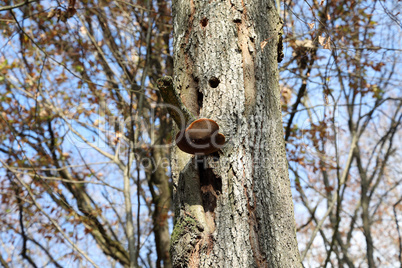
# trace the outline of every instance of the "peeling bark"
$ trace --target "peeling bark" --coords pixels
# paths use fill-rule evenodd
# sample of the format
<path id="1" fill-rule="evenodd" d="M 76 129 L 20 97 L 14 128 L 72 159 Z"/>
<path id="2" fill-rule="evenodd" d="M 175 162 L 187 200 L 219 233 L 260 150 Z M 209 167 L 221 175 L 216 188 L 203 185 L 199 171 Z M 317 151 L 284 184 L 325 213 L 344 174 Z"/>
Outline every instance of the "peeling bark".
<path id="1" fill-rule="evenodd" d="M 284 143 L 280 107 L 277 64 L 278 54 L 278 33 L 281 29 L 281 23 L 274 2 L 259 0 L 201 1 L 174 0 L 173 5 L 174 27 L 174 83 L 188 109 L 197 117 L 214 119 L 229 140 L 220 152 L 204 157 L 193 157 L 173 148 L 172 173 L 174 188 L 175 225 L 171 245 L 173 267 L 301 267 L 296 239 L 294 213 Z M 262 50 L 260 43 L 265 40 L 269 41 Z"/>

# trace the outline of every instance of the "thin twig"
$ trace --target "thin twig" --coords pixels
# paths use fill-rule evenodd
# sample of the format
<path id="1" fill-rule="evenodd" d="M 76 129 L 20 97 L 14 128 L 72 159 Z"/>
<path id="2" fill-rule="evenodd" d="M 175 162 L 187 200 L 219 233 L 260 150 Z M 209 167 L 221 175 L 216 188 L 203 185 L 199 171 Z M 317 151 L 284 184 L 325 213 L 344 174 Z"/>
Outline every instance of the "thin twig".
<path id="1" fill-rule="evenodd" d="M 335 195 L 326 212 L 314 230 L 306 247 L 302 254 L 301 258 L 302 262 L 305 258 L 309 249 L 311 246 L 317 234 L 327 217 L 331 212 L 336 203 L 337 199 L 337 195 Z M 346 163 L 344 171 L 340 180 L 339 185 L 343 185 L 349 172 L 350 167 L 353 159 L 353 152 L 357 142 L 358 137 L 357 133 L 353 133 L 353 137 L 348 156 L 347 163 Z"/>
<path id="2" fill-rule="evenodd" d="M 16 178 L 23 187 L 27 190 L 28 194 L 31 198 L 31 199 L 34 204 L 42 213 L 55 227 L 70 244 L 73 248 L 79 252 L 83 257 L 95 267 L 99 268 L 92 259 L 75 244 L 68 236 L 63 230 L 59 224 L 48 214 L 46 213 L 42 207 L 36 200 L 35 196 L 29 186 L 21 179 L 20 178 L 18 174 L 13 173 L 15 178 Z M 10 168 L 5 162 L 0 159 L 0 161 L 3 165 L 5 167 L 11 172 L 14 172 Z"/>

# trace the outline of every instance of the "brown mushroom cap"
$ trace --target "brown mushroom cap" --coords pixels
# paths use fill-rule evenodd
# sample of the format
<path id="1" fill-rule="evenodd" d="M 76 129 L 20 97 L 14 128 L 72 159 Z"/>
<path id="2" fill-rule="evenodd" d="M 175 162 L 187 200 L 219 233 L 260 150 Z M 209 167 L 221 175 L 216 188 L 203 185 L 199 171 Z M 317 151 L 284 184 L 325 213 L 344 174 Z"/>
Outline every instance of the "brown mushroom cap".
<path id="1" fill-rule="evenodd" d="M 225 141 L 225 137 L 222 133 L 218 133 L 219 127 L 217 123 L 211 119 L 201 118 L 191 123 L 189 127 L 184 130 L 180 131 L 176 136 L 176 143 L 179 148 L 183 151 L 187 153 L 192 154 L 207 155 L 217 151 L 224 145 Z"/>
<path id="2" fill-rule="evenodd" d="M 188 136 L 191 140 L 204 139 L 205 139 L 212 136 L 213 134 L 219 130 L 219 126 L 218 125 L 214 120 L 203 118 L 193 121 L 186 130 L 188 134 Z"/>

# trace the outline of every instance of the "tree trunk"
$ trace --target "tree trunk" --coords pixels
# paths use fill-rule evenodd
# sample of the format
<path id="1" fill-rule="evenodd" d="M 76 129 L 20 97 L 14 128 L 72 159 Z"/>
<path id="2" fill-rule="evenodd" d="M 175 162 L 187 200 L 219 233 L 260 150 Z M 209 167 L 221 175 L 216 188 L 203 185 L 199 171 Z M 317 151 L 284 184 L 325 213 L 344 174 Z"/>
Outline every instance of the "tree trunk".
<path id="1" fill-rule="evenodd" d="M 186 154 L 175 147 L 172 156 L 172 172 L 174 187 L 175 224 L 171 239 L 171 248 L 173 267 L 301 267 L 296 238 L 293 206 L 284 144 L 279 94 L 277 61 L 281 23 L 274 2 L 259 0 L 201 1 L 173 0 L 174 31 L 174 84 L 187 108 L 198 118 L 209 118 L 215 120 L 226 137 L 226 144 L 219 152 L 203 157 Z"/>
<path id="2" fill-rule="evenodd" d="M 171 208 L 171 189 L 169 185 L 169 178 L 166 173 L 166 167 L 169 164 L 165 162 L 165 160 L 167 153 L 167 148 L 162 145 L 166 143 L 165 138 L 168 134 L 168 128 L 172 125 L 167 123 L 166 116 L 162 115 L 160 117 L 160 127 L 158 132 L 157 130 L 157 138 L 151 142 L 157 145 L 152 150 L 152 163 L 151 170 L 148 171 L 149 175 L 148 185 L 152 196 L 152 201 L 154 205 L 154 210 L 152 215 L 156 248 L 157 252 L 156 268 L 164 267 L 165 268 L 171 268 L 172 266 L 169 250 L 170 242 L 170 238 L 168 217 L 168 213 Z"/>

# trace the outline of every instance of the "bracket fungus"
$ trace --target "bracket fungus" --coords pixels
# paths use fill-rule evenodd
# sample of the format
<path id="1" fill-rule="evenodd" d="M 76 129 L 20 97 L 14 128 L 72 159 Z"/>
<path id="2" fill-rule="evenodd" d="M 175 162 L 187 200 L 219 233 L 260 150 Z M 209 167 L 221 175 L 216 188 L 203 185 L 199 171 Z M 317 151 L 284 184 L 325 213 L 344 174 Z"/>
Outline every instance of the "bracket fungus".
<path id="1" fill-rule="evenodd" d="M 180 131 L 176 136 L 176 143 L 179 148 L 183 151 L 190 154 L 207 155 L 217 151 L 224 145 L 225 141 L 225 136 L 221 133 L 219 133 L 219 126 L 214 120 L 203 118 L 193 121 L 186 129 Z"/>
<path id="2" fill-rule="evenodd" d="M 168 76 L 158 79 L 158 87 L 161 95 L 165 103 L 168 104 L 167 108 L 171 116 L 178 126 L 183 129 L 176 135 L 176 145 L 183 151 L 190 154 L 207 155 L 217 151 L 225 144 L 225 136 L 221 133 L 219 133 L 219 126 L 214 120 L 205 118 L 195 120 L 195 118 L 180 99 L 179 94 L 173 85 L 173 78 Z"/>

